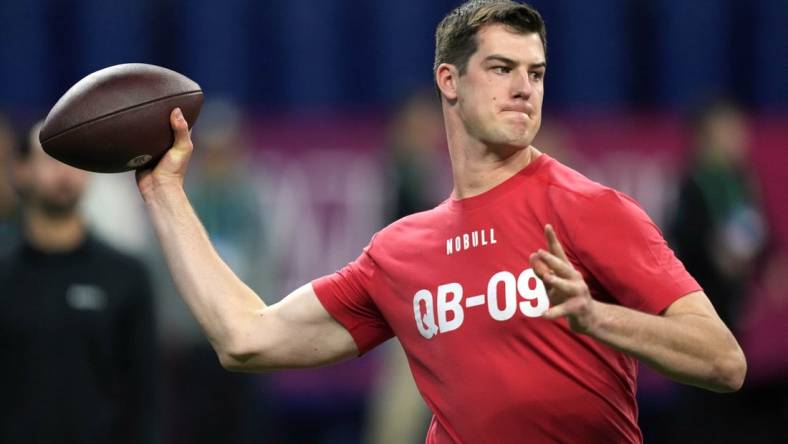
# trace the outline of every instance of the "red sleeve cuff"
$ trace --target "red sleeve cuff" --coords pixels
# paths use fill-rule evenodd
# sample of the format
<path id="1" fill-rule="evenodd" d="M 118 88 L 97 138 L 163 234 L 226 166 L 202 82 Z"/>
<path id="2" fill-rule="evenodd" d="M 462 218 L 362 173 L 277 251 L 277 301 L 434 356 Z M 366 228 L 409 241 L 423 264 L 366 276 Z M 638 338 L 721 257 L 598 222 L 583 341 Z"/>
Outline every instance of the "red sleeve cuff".
<path id="1" fill-rule="evenodd" d="M 387 324 L 379 320 L 380 315 L 371 315 L 367 309 L 349 303 L 343 299 L 342 295 L 347 293 L 343 292 L 342 276 L 338 273 L 331 275 L 324 276 L 313 281 L 312 285 L 318 299 L 331 316 L 350 333 L 356 344 L 359 351 L 359 357 L 381 343 L 394 336 Z"/>

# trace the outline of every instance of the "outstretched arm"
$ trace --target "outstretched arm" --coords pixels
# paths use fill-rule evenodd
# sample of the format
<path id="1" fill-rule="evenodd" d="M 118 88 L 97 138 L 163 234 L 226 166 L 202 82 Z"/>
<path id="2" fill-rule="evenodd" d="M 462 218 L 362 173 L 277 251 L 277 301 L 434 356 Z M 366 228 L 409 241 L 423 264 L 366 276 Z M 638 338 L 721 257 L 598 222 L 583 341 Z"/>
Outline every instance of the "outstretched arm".
<path id="1" fill-rule="evenodd" d="M 175 134 L 174 145 L 154 168 L 137 171 L 137 183 L 165 255 L 169 267 L 180 294 L 202 327 L 224 367 L 239 371 L 252 371 L 291 367 L 317 366 L 356 355 L 358 351 L 350 334 L 328 314 L 319 301 L 310 283 L 301 287 L 276 304 L 268 306 L 232 272 L 217 254 L 183 190 L 183 180 L 193 148 L 187 124 L 178 108 L 171 115 L 171 124 Z"/>
<path id="2" fill-rule="evenodd" d="M 737 391 L 743 383 L 746 372 L 746 359 L 733 335 L 720 319 L 706 295 L 699 291 L 682 297 L 669 306 L 660 317 L 617 305 L 602 303 L 591 298 L 588 288 L 580 273 L 570 263 L 551 226 L 547 224 L 545 231 L 550 251 L 540 250 L 530 256 L 531 264 L 538 276 L 546 283 L 551 307 L 543 316 L 551 319 L 566 318 L 573 331 L 590 336 L 614 348 L 634 356 L 657 371 L 677 381 L 719 392 Z"/>

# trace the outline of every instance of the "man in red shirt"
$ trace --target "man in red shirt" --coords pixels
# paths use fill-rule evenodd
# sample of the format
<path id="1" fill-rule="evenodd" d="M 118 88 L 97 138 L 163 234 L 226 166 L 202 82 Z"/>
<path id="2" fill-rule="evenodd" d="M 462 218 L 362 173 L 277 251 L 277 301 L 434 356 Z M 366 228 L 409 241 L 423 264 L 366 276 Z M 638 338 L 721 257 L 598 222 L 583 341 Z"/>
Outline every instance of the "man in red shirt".
<path id="1" fill-rule="evenodd" d="M 356 260 L 338 272 L 302 286 L 280 302 L 267 307 L 216 255 L 181 186 L 192 147 L 185 122 L 177 109 L 170 118 L 177 141 L 155 169 L 138 172 L 138 183 L 182 296 L 204 328 L 223 365 L 230 370 L 247 371 L 316 366 L 359 355 L 395 335 L 402 342 L 419 389 L 434 414 L 427 438 L 430 443 L 467 442 L 641 442 L 635 397 L 636 358 L 677 381 L 720 392 L 735 391 L 742 385 L 747 366 L 742 351 L 704 294 L 664 242 L 660 232 L 634 201 L 614 190 L 597 184 L 539 152 L 531 143 L 540 126 L 546 64 L 544 26 L 538 13 L 528 6 L 508 1 L 469 1 L 452 12 L 438 25 L 435 78 L 441 99 L 453 169 L 453 194 L 435 209 L 403 218 L 380 231 Z"/>

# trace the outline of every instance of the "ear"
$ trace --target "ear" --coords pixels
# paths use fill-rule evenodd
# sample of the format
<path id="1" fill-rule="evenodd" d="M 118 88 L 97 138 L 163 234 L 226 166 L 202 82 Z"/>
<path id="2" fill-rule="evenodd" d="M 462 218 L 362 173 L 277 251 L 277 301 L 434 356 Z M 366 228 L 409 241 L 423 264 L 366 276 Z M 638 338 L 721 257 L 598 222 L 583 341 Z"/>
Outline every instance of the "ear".
<path id="1" fill-rule="evenodd" d="M 443 63 L 438 66 L 435 75 L 436 79 L 436 83 L 443 96 L 445 96 L 447 100 L 452 101 L 457 99 L 457 81 L 459 77 L 459 72 L 454 64 Z"/>

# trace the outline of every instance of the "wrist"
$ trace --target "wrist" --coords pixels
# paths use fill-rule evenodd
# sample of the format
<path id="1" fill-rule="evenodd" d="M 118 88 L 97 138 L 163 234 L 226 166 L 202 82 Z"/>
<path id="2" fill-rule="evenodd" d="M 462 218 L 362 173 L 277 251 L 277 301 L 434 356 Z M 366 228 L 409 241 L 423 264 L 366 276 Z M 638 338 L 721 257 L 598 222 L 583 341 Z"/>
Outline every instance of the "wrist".
<path id="1" fill-rule="evenodd" d="M 604 314 L 606 305 L 589 297 L 586 302 L 578 311 L 573 328 L 577 332 L 593 337 L 597 335 L 603 327 Z"/>
<path id="2" fill-rule="evenodd" d="M 156 177 L 152 175 L 150 176 L 143 187 L 140 183 L 140 191 L 143 199 L 148 206 L 165 205 L 173 200 L 185 196 L 185 191 L 183 187 L 183 182 L 182 178 L 174 177 Z"/>

